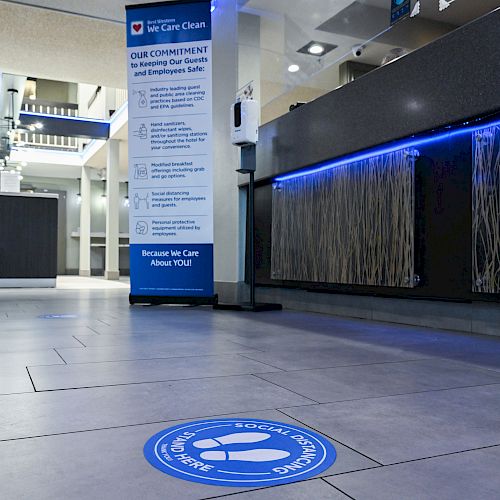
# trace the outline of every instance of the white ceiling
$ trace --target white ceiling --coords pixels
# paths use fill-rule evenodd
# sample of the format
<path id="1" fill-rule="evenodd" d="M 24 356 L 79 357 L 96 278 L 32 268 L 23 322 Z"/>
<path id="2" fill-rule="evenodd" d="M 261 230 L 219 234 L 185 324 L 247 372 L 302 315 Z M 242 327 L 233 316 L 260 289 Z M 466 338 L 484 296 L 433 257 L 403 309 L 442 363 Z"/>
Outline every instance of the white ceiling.
<path id="1" fill-rule="evenodd" d="M 126 83 L 125 46 L 125 30 L 123 25 L 115 23 L 66 14 L 49 10 L 28 7 L 10 2 L 0 1 L 0 18 L 2 22 L 0 33 L 0 68 L 4 72 L 53 80 L 86 83 L 121 88 L 125 88 Z"/>
<path id="2" fill-rule="evenodd" d="M 125 31 L 122 25 L 125 19 L 125 5 L 130 4 L 152 3 L 156 0 L 0 0 L 0 17 L 2 24 L 0 35 L 0 69 L 5 72 L 49 79 L 93 84 L 121 88 L 126 86 L 124 55 L 125 43 Z M 237 0 L 247 11 L 258 13 L 263 16 L 286 16 L 300 28 L 296 30 L 297 44 L 304 40 L 309 41 L 313 35 L 327 41 L 340 45 L 342 49 L 354 40 L 349 37 L 336 36 L 315 30 L 318 26 L 351 4 L 354 0 Z M 438 11 L 438 0 L 421 0 L 422 10 L 421 17 L 458 25 L 500 6 L 500 0 L 457 0 L 443 12 Z M 388 9 L 389 0 L 357 0 L 364 4 Z M 265 45 L 261 48 L 276 50 Z M 267 80 L 277 81 L 270 76 Z"/>
<path id="3" fill-rule="evenodd" d="M 121 23 L 125 22 L 125 5 L 152 3 L 158 0 L 4 0 L 9 3 L 31 5 L 51 9 L 58 10 L 62 12 L 69 12 L 89 17 L 93 17 L 97 19 L 108 20 Z"/>
<path id="4" fill-rule="evenodd" d="M 156 0 L 0 0 L 0 18 L 2 22 L 0 33 L 0 72 L 71 82 L 87 83 L 116 88 L 126 88 L 125 42 L 125 4 L 152 3 Z M 316 30 L 318 26 L 352 4 L 354 0 L 237 0 L 245 11 L 261 16 L 261 77 L 271 95 L 279 95 L 294 88 L 307 87 L 304 91 L 313 98 L 317 92 L 330 90 L 338 85 L 338 63 L 349 58 L 352 45 L 360 42 L 358 38 Z M 444 12 L 438 12 L 438 0 L 421 0 L 423 17 L 454 24 L 461 24 L 500 5 L 500 0 L 457 0 Z M 312 39 L 340 45 L 338 49 L 321 60 L 306 55 L 302 56 L 295 52 Z M 377 65 L 392 46 L 380 43 L 371 43 L 360 61 Z M 291 75 L 285 70 L 296 57 L 301 57 L 301 65 L 307 70 L 301 75 Z M 99 167 L 105 164 L 105 149 L 92 158 L 91 164 Z M 389 0 L 359 0 L 367 5 L 387 8 Z M 127 140 L 123 129 L 119 138 Z M 121 172 L 127 172 L 125 163 Z"/>

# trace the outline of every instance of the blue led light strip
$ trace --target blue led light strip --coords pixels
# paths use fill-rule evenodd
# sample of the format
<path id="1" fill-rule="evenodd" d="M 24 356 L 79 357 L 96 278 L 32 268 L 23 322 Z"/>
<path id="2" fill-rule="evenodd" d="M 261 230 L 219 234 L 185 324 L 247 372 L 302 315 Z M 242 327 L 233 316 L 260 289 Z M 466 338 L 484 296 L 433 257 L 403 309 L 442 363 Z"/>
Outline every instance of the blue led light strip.
<path id="1" fill-rule="evenodd" d="M 469 122 L 464 123 L 461 127 L 456 129 L 437 132 L 432 135 L 428 135 L 420 137 L 416 137 L 400 140 L 389 145 L 384 145 L 369 149 L 364 152 L 342 157 L 336 160 L 325 162 L 288 174 L 278 176 L 273 180 L 280 182 L 302 177 L 358 162 L 374 157 L 380 156 L 404 149 L 414 148 L 458 136 L 475 132 L 496 126 L 500 126 L 500 120 L 487 122 L 480 125 L 469 126 Z"/>
<path id="2" fill-rule="evenodd" d="M 25 111 L 21 111 L 20 114 L 22 116 L 30 116 L 36 118 L 58 119 L 74 121 L 78 122 L 82 122 L 98 124 L 110 124 L 111 122 L 107 120 L 77 117 L 64 115 L 57 115 Z"/>

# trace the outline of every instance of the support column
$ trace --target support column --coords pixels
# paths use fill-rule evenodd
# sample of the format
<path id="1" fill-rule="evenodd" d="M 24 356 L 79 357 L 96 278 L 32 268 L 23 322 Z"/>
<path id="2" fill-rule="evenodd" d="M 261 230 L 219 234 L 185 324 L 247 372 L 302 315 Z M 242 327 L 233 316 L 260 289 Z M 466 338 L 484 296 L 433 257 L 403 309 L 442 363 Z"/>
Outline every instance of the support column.
<path id="1" fill-rule="evenodd" d="M 110 280 L 118 280 L 120 276 L 119 269 L 119 209 L 120 205 L 119 190 L 119 140 L 113 139 L 108 140 L 108 147 L 106 185 L 107 192 L 106 219 L 106 247 L 105 270 L 105 279 Z"/>
<path id="2" fill-rule="evenodd" d="M 212 16 L 213 24 L 213 104 L 214 126 L 214 220 L 217 221 L 214 228 L 214 274 L 217 292 L 222 303 L 236 301 L 239 284 L 243 279 L 243 267 L 244 246 L 240 249 L 240 223 L 245 227 L 245 213 L 240 214 L 238 179 L 237 169 L 239 165 L 239 149 L 230 144 L 230 124 L 227 118 L 228 110 L 234 102 L 238 85 L 237 75 L 238 61 L 238 41 L 237 37 L 238 17 L 237 0 L 217 0 L 217 7 Z"/>
<path id="3" fill-rule="evenodd" d="M 81 197 L 80 212 L 80 241 L 79 264 L 79 276 L 90 277 L 91 275 L 91 167 L 83 166 L 81 174 L 81 182 L 80 193 Z"/>

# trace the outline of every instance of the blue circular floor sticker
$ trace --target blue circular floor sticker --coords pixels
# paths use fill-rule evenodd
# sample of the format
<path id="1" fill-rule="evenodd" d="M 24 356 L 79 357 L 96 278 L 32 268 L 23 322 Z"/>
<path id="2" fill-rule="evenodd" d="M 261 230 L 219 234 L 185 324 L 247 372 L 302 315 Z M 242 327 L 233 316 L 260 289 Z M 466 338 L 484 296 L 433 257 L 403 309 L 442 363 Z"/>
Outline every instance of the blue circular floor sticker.
<path id="1" fill-rule="evenodd" d="M 220 486 L 269 486 L 289 483 L 310 478 L 324 471 L 334 463 L 336 458 L 336 451 L 333 445 L 320 435 L 309 430 L 287 424 L 272 421 L 248 419 L 225 419 L 221 420 L 207 420 L 178 425 L 158 433 L 149 439 L 144 448 L 144 454 L 149 463 L 163 472 L 184 480 Z"/>
<path id="2" fill-rule="evenodd" d="M 78 316 L 74 314 L 45 314 L 47 315 L 41 315 L 37 317 L 40 319 L 76 319 Z"/>

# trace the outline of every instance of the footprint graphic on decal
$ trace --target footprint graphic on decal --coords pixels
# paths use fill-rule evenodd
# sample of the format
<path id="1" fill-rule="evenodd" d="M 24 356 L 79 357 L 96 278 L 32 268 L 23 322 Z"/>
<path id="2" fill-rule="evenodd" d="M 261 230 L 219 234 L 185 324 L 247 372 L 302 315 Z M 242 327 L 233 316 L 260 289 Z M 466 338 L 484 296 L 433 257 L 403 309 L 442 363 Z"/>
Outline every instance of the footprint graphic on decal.
<path id="1" fill-rule="evenodd" d="M 272 436 L 266 433 L 254 432 L 250 433 L 234 433 L 215 438 L 200 440 L 193 443 L 193 447 L 200 449 L 209 449 L 216 448 L 223 445 L 257 443 L 268 439 Z"/>
<path id="2" fill-rule="evenodd" d="M 256 462 L 267 462 L 279 460 L 289 457 L 290 453 L 284 450 L 272 449 L 253 449 L 255 450 L 235 451 L 210 451 L 202 452 L 200 456 L 203 460 L 212 461 L 233 461 Z"/>

